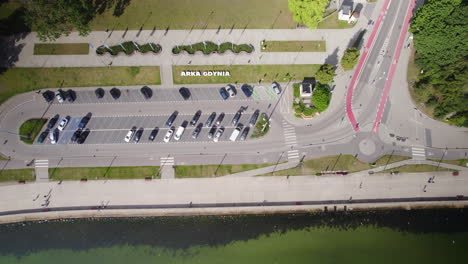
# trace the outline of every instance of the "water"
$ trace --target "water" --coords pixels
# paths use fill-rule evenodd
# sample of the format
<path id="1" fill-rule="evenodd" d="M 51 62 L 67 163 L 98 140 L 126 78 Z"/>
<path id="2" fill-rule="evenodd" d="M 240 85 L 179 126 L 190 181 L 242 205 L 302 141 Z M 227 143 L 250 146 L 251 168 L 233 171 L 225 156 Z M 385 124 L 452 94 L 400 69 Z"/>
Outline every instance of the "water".
<path id="1" fill-rule="evenodd" d="M 68 264 L 81 263 L 133 263 L 312 263 L 464 263 L 468 256 L 468 211 L 459 209 L 441 209 L 434 210 L 390 211 L 273 215 L 239 216 L 134 218 L 85 219 L 22 223 L 5 225 L 0 225 L 0 263 L 10 264 L 23 263 L 64 263 Z"/>

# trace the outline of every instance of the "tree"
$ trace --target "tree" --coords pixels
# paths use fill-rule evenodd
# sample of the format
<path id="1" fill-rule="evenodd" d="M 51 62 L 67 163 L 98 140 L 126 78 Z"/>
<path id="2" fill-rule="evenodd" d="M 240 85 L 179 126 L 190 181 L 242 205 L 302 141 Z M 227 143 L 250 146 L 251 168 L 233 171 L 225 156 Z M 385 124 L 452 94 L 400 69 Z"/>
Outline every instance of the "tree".
<path id="1" fill-rule="evenodd" d="M 340 62 L 342 66 L 345 71 L 352 70 L 357 63 L 360 55 L 360 51 L 356 48 L 352 47 L 354 48 L 348 48 L 345 52 Z"/>
<path id="2" fill-rule="evenodd" d="M 468 126 L 466 119 L 468 108 L 468 67 L 467 57 L 468 53 L 468 18 L 466 14 L 468 10 L 468 0 L 427 0 L 417 11 L 412 20 L 410 30 L 413 34 L 416 53 L 415 61 L 423 71 L 419 76 L 419 80 L 415 85 L 415 96 L 423 101 L 428 108 L 433 108 L 435 118 L 442 119 L 451 116 L 448 121 L 452 124 L 464 126 Z"/>
<path id="3" fill-rule="evenodd" d="M 315 78 L 320 82 L 324 84 L 331 83 L 333 82 L 333 79 L 336 75 L 334 66 L 330 64 L 323 64 L 317 72 Z"/>
<path id="4" fill-rule="evenodd" d="M 290 10 L 293 14 L 293 19 L 298 23 L 302 23 L 311 29 L 316 29 L 317 25 L 323 18 L 325 7 L 329 4 L 329 0 L 288 0 L 288 6 Z"/>
<path id="5" fill-rule="evenodd" d="M 331 95 L 330 89 L 328 85 L 317 83 L 314 91 L 312 97 L 312 102 L 316 109 L 320 112 L 321 112 L 325 111 L 328 107 L 329 103 L 330 103 Z"/>
<path id="6" fill-rule="evenodd" d="M 88 23 L 92 18 L 94 14 L 92 3 L 94 1 L 84 0 L 32 0 L 27 6 L 27 11 L 25 17 L 26 21 L 37 33 L 40 40 L 45 41 L 47 40 L 54 41 L 62 35 L 68 35 L 74 29 L 79 32 L 80 36 L 84 36 L 88 34 L 90 30 Z"/>

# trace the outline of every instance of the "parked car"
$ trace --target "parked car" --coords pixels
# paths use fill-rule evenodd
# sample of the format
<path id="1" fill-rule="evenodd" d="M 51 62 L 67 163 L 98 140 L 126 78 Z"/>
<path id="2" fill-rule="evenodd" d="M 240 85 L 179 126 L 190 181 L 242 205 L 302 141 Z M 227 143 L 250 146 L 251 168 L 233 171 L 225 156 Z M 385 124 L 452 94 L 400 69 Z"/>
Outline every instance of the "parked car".
<path id="1" fill-rule="evenodd" d="M 167 132 L 165 135 L 164 139 L 162 140 L 167 143 L 168 142 L 169 142 L 172 137 L 173 134 L 175 130 L 175 127 L 171 127 Z"/>
<path id="2" fill-rule="evenodd" d="M 199 109 L 195 114 L 191 121 L 190 120 L 190 125 L 193 126 L 195 126 L 198 121 L 199 120 L 202 113 L 201 109 L 200 111 Z"/>
<path id="3" fill-rule="evenodd" d="M 274 82 L 272 84 L 272 88 L 274 92 L 278 95 L 282 94 L 281 93 L 281 90 L 278 83 Z"/>
<path id="4" fill-rule="evenodd" d="M 211 115 L 210 115 L 205 123 L 206 128 L 207 127 L 210 127 L 213 123 L 214 120 L 216 116 L 216 112 L 212 112 Z"/>
<path id="5" fill-rule="evenodd" d="M 87 128 L 84 132 L 83 131 L 77 141 L 78 144 L 83 144 L 87 138 L 90 133 L 91 132 L 89 128 Z"/>
<path id="6" fill-rule="evenodd" d="M 78 123 L 78 128 L 84 129 L 87 124 L 90 120 L 92 116 L 92 113 L 90 112 L 81 119 L 79 125 Z"/>
<path id="7" fill-rule="evenodd" d="M 54 127 L 57 122 L 59 118 L 59 115 L 58 114 L 56 115 L 52 118 L 49 121 L 47 125 L 47 129 L 48 128 L 50 129 Z"/>
<path id="8" fill-rule="evenodd" d="M 244 93 L 246 97 L 250 97 L 252 95 L 253 91 L 253 87 L 247 84 L 243 84 L 241 88 Z"/>
<path id="9" fill-rule="evenodd" d="M 216 131 L 217 130 L 217 126 L 215 125 L 213 125 L 209 131 L 208 136 L 209 139 L 213 138 L 214 134 Z"/>
<path id="10" fill-rule="evenodd" d="M 237 93 L 237 92 L 234 86 L 230 85 L 227 85 L 226 87 L 226 91 L 227 91 L 230 97 L 235 97 Z"/>
<path id="11" fill-rule="evenodd" d="M 49 135 L 49 137 L 51 144 L 56 144 L 58 140 L 59 136 L 59 131 L 56 127 L 56 129 L 52 130 Z"/>
<path id="12" fill-rule="evenodd" d="M 134 143 L 138 143 L 139 142 L 144 131 L 144 129 L 142 126 L 140 129 L 139 128 L 137 132 L 136 130 L 134 137 L 133 135 L 133 139 Z"/>
<path id="13" fill-rule="evenodd" d="M 82 129 L 77 129 L 72 136 L 71 139 L 72 142 L 76 142 L 77 140 L 80 136 L 82 132 Z"/>
<path id="14" fill-rule="evenodd" d="M 179 126 L 174 135 L 174 140 L 178 141 L 179 140 L 180 140 L 185 130 L 185 128 L 182 124 L 181 126 Z"/>
<path id="15" fill-rule="evenodd" d="M 218 126 L 221 124 L 225 116 L 225 114 L 223 111 L 218 117 L 216 120 L 215 124 Z"/>
<path id="16" fill-rule="evenodd" d="M 98 88 L 95 90 L 95 94 L 98 99 L 99 99 L 103 98 L 105 94 L 105 90 L 102 88 Z"/>
<path id="17" fill-rule="evenodd" d="M 110 92 L 111 95 L 114 100 L 115 100 L 119 99 L 121 95 L 121 91 L 117 88 L 115 88 L 115 87 L 111 89 Z"/>
<path id="18" fill-rule="evenodd" d="M 216 133 L 213 139 L 214 142 L 218 142 L 220 137 L 221 137 L 224 132 L 225 128 L 224 127 L 220 127 Z"/>
<path id="19" fill-rule="evenodd" d="M 203 125 L 202 123 L 199 123 L 195 129 L 192 134 L 192 138 L 195 139 L 198 137 L 202 129 Z"/>
<path id="20" fill-rule="evenodd" d="M 229 96 L 225 88 L 223 87 L 219 90 L 221 97 L 225 100 L 226 100 L 230 97 Z"/>
<path id="21" fill-rule="evenodd" d="M 58 128 L 59 131 L 63 131 L 68 124 L 70 119 L 70 116 L 67 116 L 63 118 L 60 122 L 57 128 Z"/>
<path id="22" fill-rule="evenodd" d="M 42 144 L 49 134 L 50 133 L 50 129 L 47 129 L 41 133 L 37 139 L 37 143 L 41 143 Z"/>
<path id="23" fill-rule="evenodd" d="M 191 93 L 189 89 L 185 87 L 183 87 L 179 89 L 179 93 L 180 93 L 184 100 L 187 100 L 191 97 Z"/>
<path id="24" fill-rule="evenodd" d="M 68 90 L 67 90 L 65 94 L 65 98 L 66 98 L 68 102 L 73 103 L 76 99 L 77 96 L 75 91 L 71 89 L 70 89 Z"/>
<path id="25" fill-rule="evenodd" d="M 165 124 L 166 128 L 167 127 L 173 126 L 172 125 L 178 114 L 178 111 L 174 111 L 168 119 Z"/>
<path id="26" fill-rule="evenodd" d="M 149 137 L 150 142 L 151 141 L 155 141 L 154 140 L 157 135 L 159 131 L 159 127 L 155 127 L 152 131 Z"/>
<path id="27" fill-rule="evenodd" d="M 244 124 L 238 124 L 236 128 L 233 131 L 229 139 L 234 142 L 235 140 L 236 142 L 236 140 L 244 126 L 242 125 Z"/>
<path id="28" fill-rule="evenodd" d="M 135 127 L 134 125 L 127 133 L 124 139 L 124 141 L 128 143 L 133 137 L 137 129 L 136 125 Z"/>
<path id="29" fill-rule="evenodd" d="M 63 91 L 60 89 L 56 91 L 55 92 L 55 96 L 57 100 L 59 103 L 63 103 L 64 101 Z"/>
<path id="30" fill-rule="evenodd" d="M 251 117 L 249 123 L 250 126 L 254 126 L 256 123 L 260 112 L 261 111 L 257 109 Z"/>
<path id="31" fill-rule="evenodd" d="M 153 95 L 153 93 L 152 89 L 147 86 L 145 86 L 141 88 L 140 91 L 146 100 L 150 99 Z"/>
<path id="32" fill-rule="evenodd" d="M 237 125 L 238 122 L 240 118 L 242 113 L 240 109 L 238 112 L 237 110 L 237 112 L 233 118 L 231 123 L 233 126 Z"/>
<path id="33" fill-rule="evenodd" d="M 54 94 L 55 96 L 54 92 L 53 92 L 49 90 L 46 91 L 41 94 L 47 103 L 51 103 L 54 99 Z"/>
<path id="34" fill-rule="evenodd" d="M 248 127 L 246 127 L 242 132 L 240 137 L 240 141 L 244 141 L 246 138 L 249 132 L 250 128 Z"/>

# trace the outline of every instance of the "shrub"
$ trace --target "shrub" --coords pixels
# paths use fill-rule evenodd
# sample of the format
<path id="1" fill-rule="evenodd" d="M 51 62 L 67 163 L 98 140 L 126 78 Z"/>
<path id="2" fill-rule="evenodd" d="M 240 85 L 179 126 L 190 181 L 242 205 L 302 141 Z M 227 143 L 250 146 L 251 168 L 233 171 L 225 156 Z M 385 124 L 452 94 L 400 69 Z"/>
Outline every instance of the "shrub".
<path id="1" fill-rule="evenodd" d="M 318 110 L 314 107 L 306 107 L 302 113 L 303 113 L 303 115 L 307 116 L 311 116 L 315 114 L 317 111 Z"/>
<path id="2" fill-rule="evenodd" d="M 178 54 L 182 51 L 185 51 L 190 54 L 195 54 L 195 52 L 200 51 L 207 55 L 214 52 L 222 54 L 226 51 L 230 50 L 235 53 L 239 53 L 243 51 L 249 53 L 253 51 L 253 45 L 243 44 L 238 45 L 230 42 L 225 42 L 219 45 L 216 44 L 210 41 L 206 41 L 205 43 L 201 42 L 190 45 L 176 46 L 172 49 L 172 54 Z"/>
<path id="3" fill-rule="evenodd" d="M 300 96 L 300 84 L 296 83 L 297 84 L 293 84 L 293 94 L 294 98 L 299 98 Z"/>
<path id="4" fill-rule="evenodd" d="M 312 100 L 313 104 L 318 112 L 322 112 L 326 110 L 328 107 L 331 98 L 331 94 L 329 86 L 323 84 L 317 83 L 314 91 L 312 96 Z"/>
<path id="5" fill-rule="evenodd" d="M 145 53 L 150 52 L 157 53 L 161 50 L 161 46 L 159 44 L 151 43 L 147 43 L 143 45 L 139 45 L 137 42 L 139 49 L 134 45 L 132 41 L 128 41 L 121 44 L 123 46 L 119 45 L 110 46 L 111 50 L 110 50 L 103 45 L 98 47 L 96 50 L 97 54 L 101 55 L 105 53 L 109 53 L 112 55 L 117 55 L 121 52 L 123 52 L 127 55 L 129 55 L 135 52 L 136 51 L 141 53 Z"/>
<path id="6" fill-rule="evenodd" d="M 331 83 L 333 82 L 333 79 L 336 75 L 334 66 L 330 64 L 323 64 L 317 72 L 315 78 L 320 82 L 324 84 Z"/>
<path id="7" fill-rule="evenodd" d="M 352 70 L 357 63 L 360 55 L 360 51 L 358 49 L 354 48 L 350 48 L 345 51 L 345 52 L 342 59 L 341 60 L 341 64 L 343 68 L 345 71 Z"/>

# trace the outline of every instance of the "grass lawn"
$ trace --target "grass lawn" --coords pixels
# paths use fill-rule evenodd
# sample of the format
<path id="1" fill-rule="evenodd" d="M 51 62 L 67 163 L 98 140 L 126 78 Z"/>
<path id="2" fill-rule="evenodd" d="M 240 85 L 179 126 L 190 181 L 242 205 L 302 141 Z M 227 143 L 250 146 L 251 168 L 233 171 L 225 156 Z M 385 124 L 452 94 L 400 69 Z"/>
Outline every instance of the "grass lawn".
<path id="1" fill-rule="evenodd" d="M 19 130 L 19 134 L 22 135 L 28 136 L 28 138 L 22 137 L 20 137 L 21 141 L 25 142 L 27 144 L 31 144 L 35 141 L 34 140 L 44 125 L 47 121 L 47 119 L 31 119 L 26 121 L 20 126 Z"/>
<path id="2" fill-rule="evenodd" d="M 220 65 L 199 65 L 173 66 L 173 76 L 175 84 L 195 84 L 218 83 L 222 84 L 229 83 L 258 83 L 261 78 L 263 82 L 270 82 L 274 81 L 283 82 L 290 79 L 303 81 L 304 77 L 314 77 L 316 72 L 320 67 L 322 65 L 314 64 L 298 64 L 296 65 L 234 65 L 230 66 Z M 229 71 L 231 76 L 181 76 L 181 71 Z"/>
<path id="3" fill-rule="evenodd" d="M 403 173 L 429 172 L 440 171 L 455 171 L 453 170 L 441 167 L 437 168 L 437 166 L 422 164 L 418 164 L 416 165 L 406 165 L 391 169 L 388 169 L 377 173 L 386 173 L 398 171 L 398 172 Z"/>
<path id="4" fill-rule="evenodd" d="M 386 166 L 384 165 L 394 163 L 410 159 L 412 158 L 406 156 L 390 155 L 385 155 L 375 161 L 375 167 Z"/>
<path id="5" fill-rule="evenodd" d="M 251 135 L 251 138 L 258 138 L 263 136 L 267 134 L 270 128 L 270 125 L 268 121 L 268 116 L 265 114 L 267 113 L 262 113 L 258 121 L 255 126 L 253 131 Z"/>
<path id="6" fill-rule="evenodd" d="M 264 43 L 265 49 L 261 48 L 261 52 L 326 52 L 326 41 L 322 40 L 318 41 L 265 41 Z"/>
<path id="7" fill-rule="evenodd" d="M 468 167 L 468 159 L 460 159 L 456 160 L 442 160 L 441 163 L 443 163 L 455 165 L 464 167 Z M 432 161 L 438 162 L 441 160 L 439 159 L 428 159 Z"/>
<path id="8" fill-rule="evenodd" d="M 198 178 L 213 177 L 222 176 L 235 173 L 256 169 L 260 168 L 275 165 L 273 164 L 242 164 L 238 165 L 202 165 L 180 166 L 175 166 L 175 178 Z"/>
<path id="9" fill-rule="evenodd" d="M 418 108 L 421 111 L 427 115 L 431 117 L 433 117 L 433 113 L 434 109 L 430 107 L 427 107 L 424 102 L 428 100 L 427 96 L 415 94 L 414 86 L 419 80 L 419 76 L 418 78 L 419 73 L 421 70 L 417 64 L 415 62 L 415 50 L 416 49 L 412 48 L 411 54 L 408 62 L 407 75 L 408 88 L 413 102 Z"/>
<path id="10" fill-rule="evenodd" d="M 34 45 L 34 55 L 84 55 L 89 53 L 89 44 L 87 43 L 73 43 L 49 44 L 37 43 L 35 44 Z"/>
<path id="11" fill-rule="evenodd" d="M 335 170 L 333 171 L 344 170 L 350 172 L 362 171 L 371 168 L 369 164 L 360 161 L 352 155 L 337 155 L 333 156 L 328 156 L 315 159 L 304 160 L 302 167 L 283 170 L 268 174 L 262 176 L 285 176 L 289 175 L 293 176 L 308 175 L 314 175 L 322 171 L 329 170 Z"/>
<path id="12" fill-rule="evenodd" d="M 348 24 L 348 22 L 346 21 L 338 20 L 338 12 L 336 12 L 336 13 L 323 20 L 318 24 L 317 29 L 345 29 L 354 27 L 355 24 Z"/>
<path id="13" fill-rule="evenodd" d="M 9 159 L 0 153 L 0 160 L 7 160 Z"/>
<path id="14" fill-rule="evenodd" d="M 121 10 L 115 8 L 115 5 L 108 9 L 102 14 L 95 17 L 90 24 L 92 30 L 124 30 L 128 27 L 129 30 L 147 29 L 164 29 L 168 28 L 173 29 L 200 29 L 204 28 L 213 29 L 230 29 L 234 27 L 238 29 L 251 28 L 295 28 L 296 24 L 292 19 L 292 15 L 288 8 L 288 0 L 238 0 L 234 1 L 230 0 L 154 0 L 134 0 L 125 8 L 120 16 L 115 16 L 113 12 Z"/>
<path id="15" fill-rule="evenodd" d="M 4 169 L 0 171 L 0 182 L 20 181 L 24 180 L 25 181 L 35 181 L 34 169 L 12 169 L 10 170 L 8 169 Z"/>
<path id="16" fill-rule="evenodd" d="M 17 94 L 45 88 L 67 87 L 108 86 L 141 85 L 161 84 L 159 66 L 124 67 L 82 67 L 60 68 L 12 68 L 0 75 L 0 104 L 9 98 Z"/>
<path id="17" fill-rule="evenodd" d="M 116 179 L 143 179 L 147 177 L 161 178 L 158 175 L 159 170 L 159 166 L 142 166 L 140 167 L 85 167 L 63 168 L 49 168 L 49 178 L 53 180 L 80 180 L 84 178 L 91 180 Z"/>

